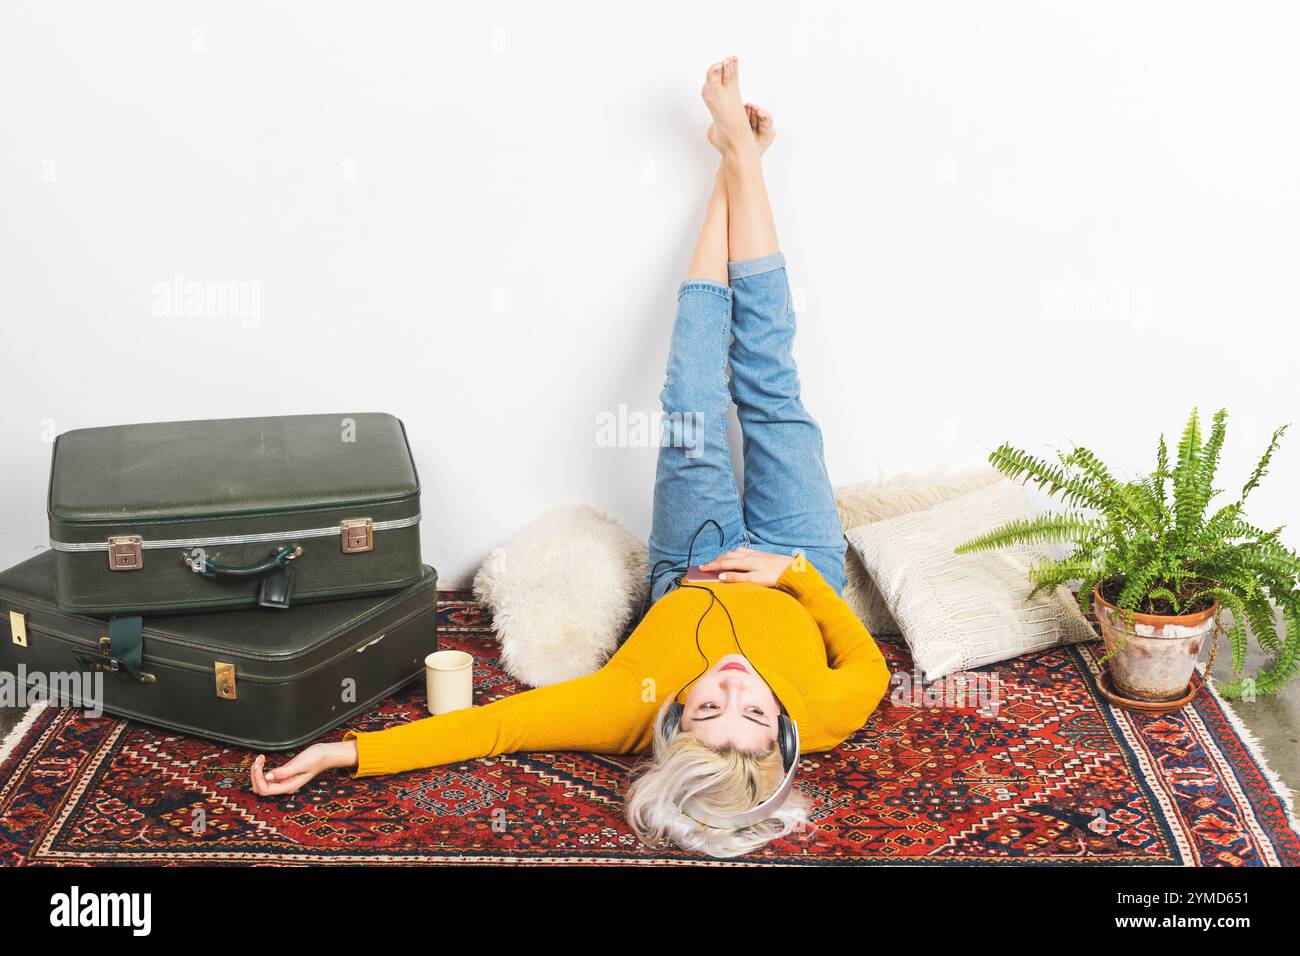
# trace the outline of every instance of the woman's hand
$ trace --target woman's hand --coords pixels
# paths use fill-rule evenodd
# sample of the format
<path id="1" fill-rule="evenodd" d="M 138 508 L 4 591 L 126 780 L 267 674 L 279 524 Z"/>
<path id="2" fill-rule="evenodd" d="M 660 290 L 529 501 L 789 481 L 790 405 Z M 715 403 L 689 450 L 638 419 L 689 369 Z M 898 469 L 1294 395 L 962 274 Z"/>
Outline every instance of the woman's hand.
<path id="1" fill-rule="evenodd" d="M 700 566 L 702 571 L 719 572 L 719 580 L 726 582 L 749 582 L 768 587 L 774 587 L 784 571 L 796 560 L 803 560 L 802 556 L 792 557 L 787 555 L 775 554 L 744 548 L 739 548 L 727 552 L 707 563 Z"/>
<path id="2" fill-rule="evenodd" d="M 357 750 L 355 741 L 347 740 L 342 742 L 314 744 L 307 748 L 283 766 L 272 770 L 265 769 L 265 755 L 258 755 L 251 768 L 252 789 L 260 796 L 272 796 L 295 792 L 323 771 L 357 766 Z"/>

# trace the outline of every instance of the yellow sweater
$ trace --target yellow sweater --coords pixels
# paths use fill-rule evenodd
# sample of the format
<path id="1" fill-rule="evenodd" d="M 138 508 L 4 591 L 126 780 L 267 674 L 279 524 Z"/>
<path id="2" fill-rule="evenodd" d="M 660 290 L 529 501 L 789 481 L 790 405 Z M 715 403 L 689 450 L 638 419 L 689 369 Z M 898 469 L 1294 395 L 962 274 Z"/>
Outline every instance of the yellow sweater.
<path id="1" fill-rule="evenodd" d="M 664 699 L 685 689 L 706 668 L 695 643 L 696 624 L 710 603 L 709 595 L 693 588 L 670 592 L 655 603 L 627 641 L 599 671 L 577 679 L 516 694 L 493 703 L 419 720 L 378 732 L 345 735 L 356 740 L 358 756 L 357 776 L 384 774 L 518 751 L 640 752 L 651 744 L 653 720 Z M 801 570 L 787 569 L 774 589 L 741 582 L 701 585 L 712 589 L 732 614 L 743 649 L 737 647 L 725 614 L 716 605 L 700 625 L 700 647 L 711 664 L 727 653 L 742 653 L 753 662 L 799 727 L 803 752 L 828 751 L 863 726 L 883 695 L 890 677 L 881 653 L 861 622 L 807 561 Z"/>

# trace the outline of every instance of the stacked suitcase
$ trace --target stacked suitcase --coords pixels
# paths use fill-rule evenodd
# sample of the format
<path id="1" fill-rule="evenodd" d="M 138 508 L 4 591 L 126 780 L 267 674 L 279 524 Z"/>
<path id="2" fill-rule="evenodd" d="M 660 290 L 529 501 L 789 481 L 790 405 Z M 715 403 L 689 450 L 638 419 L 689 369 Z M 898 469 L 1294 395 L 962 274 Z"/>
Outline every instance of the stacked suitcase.
<path id="1" fill-rule="evenodd" d="M 436 648 L 436 573 L 420 561 L 419 482 L 401 421 L 386 414 L 300 416 L 119 426 L 65 432 L 55 443 L 48 499 L 50 550 L 0 574 L 0 670 L 45 685 L 60 704 L 101 707 L 109 713 L 258 750 L 298 748 L 422 674 L 424 657 Z M 85 687 L 97 687 L 98 700 L 69 699 Z"/>

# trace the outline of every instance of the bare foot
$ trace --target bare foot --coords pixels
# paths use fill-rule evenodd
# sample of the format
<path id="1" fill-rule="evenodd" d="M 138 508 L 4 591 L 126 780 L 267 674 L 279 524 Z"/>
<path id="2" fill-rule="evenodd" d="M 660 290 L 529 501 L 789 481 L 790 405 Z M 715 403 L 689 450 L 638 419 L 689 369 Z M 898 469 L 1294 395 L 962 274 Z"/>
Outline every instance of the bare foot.
<path id="1" fill-rule="evenodd" d="M 744 149 L 749 142 L 755 142 L 756 138 L 748 113 L 739 91 L 738 59 L 733 56 L 711 66 L 706 75 L 706 80 L 702 90 L 702 97 L 712 116 L 714 121 L 708 132 L 709 141 L 722 152 L 735 148 Z"/>
<path id="2" fill-rule="evenodd" d="M 771 114 L 751 103 L 746 103 L 745 108 L 752 133 L 758 146 L 760 155 L 765 154 L 775 137 L 774 121 Z M 707 132 L 707 136 L 711 144 L 720 152 L 724 152 L 724 145 L 716 128 L 716 124 L 711 124 Z"/>

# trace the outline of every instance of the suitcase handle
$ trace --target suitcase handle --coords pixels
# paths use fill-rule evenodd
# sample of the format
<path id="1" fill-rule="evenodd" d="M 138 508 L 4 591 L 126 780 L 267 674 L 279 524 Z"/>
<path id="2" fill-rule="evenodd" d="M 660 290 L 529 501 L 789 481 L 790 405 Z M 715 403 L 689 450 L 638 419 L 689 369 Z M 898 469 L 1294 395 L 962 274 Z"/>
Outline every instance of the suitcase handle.
<path id="1" fill-rule="evenodd" d="M 286 567 L 289 562 L 302 555 L 303 550 L 300 545 L 278 548 L 266 558 L 258 562 L 243 566 L 225 565 L 211 560 L 202 555 L 199 548 L 200 556 L 195 556 L 194 552 L 183 552 L 184 563 L 195 572 L 205 577 L 220 577 L 249 578 L 260 577 Z"/>
<path id="2" fill-rule="evenodd" d="M 266 558 L 259 562 L 244 566 L 230 566 L 209 560 L 200 547 L 183 554 L 184 562 L 195 572 L 206 578 L 261 579 L 258 595 L 258 604 L 263 607 L 285 611 L 290 605 L 293 586 L 294 570 L 290 563 L 304 553 L 301 544 L 276 549 Z"/>

